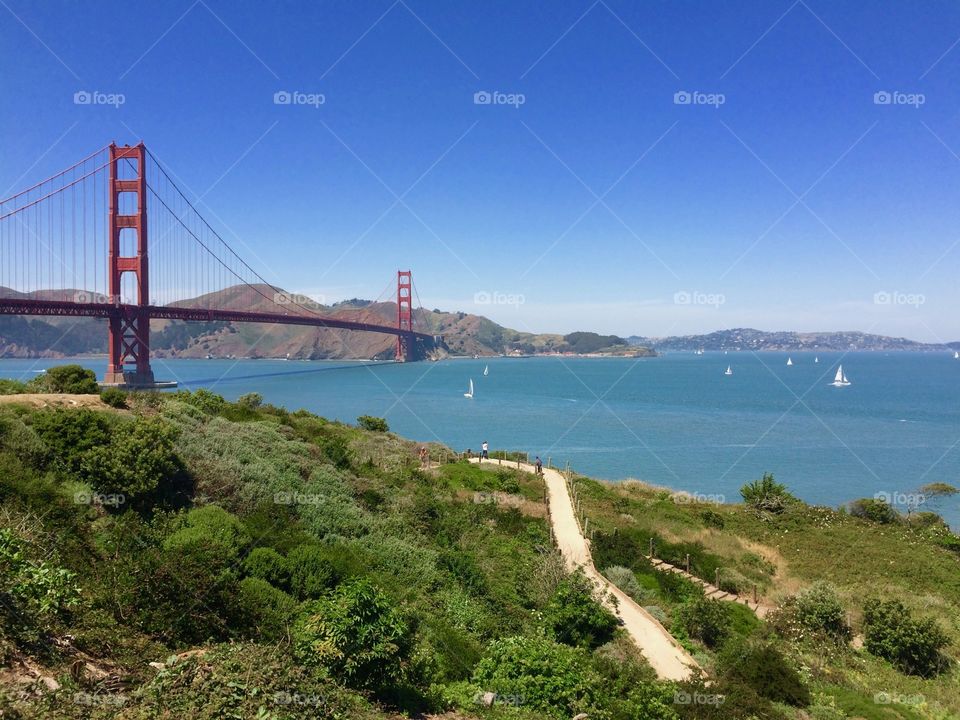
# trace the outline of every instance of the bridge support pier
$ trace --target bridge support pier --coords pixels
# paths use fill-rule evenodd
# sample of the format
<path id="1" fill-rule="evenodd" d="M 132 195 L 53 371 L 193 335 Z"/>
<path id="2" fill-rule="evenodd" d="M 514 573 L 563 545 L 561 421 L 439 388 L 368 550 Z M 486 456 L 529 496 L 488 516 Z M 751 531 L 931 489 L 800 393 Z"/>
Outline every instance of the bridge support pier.
<path id="1" fill-rule="evenodd" d="M 397 337 L 395 358 L 396 362 L 404 362 L 411 358 L 414 342 L 412 322 L 412 275 L 410 270 L 404 271 L 397 270 L 397 324 L 398 330 L 402 331 Z"/>
<path id="2" fill-rule="evenodd" d="M 137 388 L 157 387 L 150 364 L 149 270 L 148 265 L 146 160 L 145 145 L 141 143 L 134 147 L 109 145 L 108 280 L 110 301 L 115 307 L 109 318 L 108 341 L 108 365 L 103 385 Z M 135 276 L 137 292 L 136 308 L 122 307 L 122 278 L 127 272 Z M 136 255 L 122 256 L 121 233 L 125 230 L 136 234 Z M 136 197 L 136 212 L 122 213 L 121 194 Z M 136 167 L 136 178 L 121 179 L 120 163 Z M 129 201 L 123 205 L 133 205 Z"/>

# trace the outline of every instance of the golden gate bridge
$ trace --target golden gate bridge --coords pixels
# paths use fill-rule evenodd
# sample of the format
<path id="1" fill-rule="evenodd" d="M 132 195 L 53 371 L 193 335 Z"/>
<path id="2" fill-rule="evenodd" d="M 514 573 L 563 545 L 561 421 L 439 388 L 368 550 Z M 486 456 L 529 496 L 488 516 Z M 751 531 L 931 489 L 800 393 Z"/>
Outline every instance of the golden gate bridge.
<path id="1" fill-rule="evenodd" d="M 134 388 L 157 387 L 150 363 L 150 319 L 186 321 L 285 324 L 395 335 L 395 359 L 400 362 L 421 359 L 440 338 L 414 328 L 412 273 L 408 270 L 397 271 L 395 324 L 389 325 L 325 316 L 305 298 L 281 290 L 261 277 L 210 225 L 144 144 L 121 146 L 111 143 L 63 170 L 0 202 L 0 314 L 105 318 L 107 322 L 108 363 L 104 384 Z"/>

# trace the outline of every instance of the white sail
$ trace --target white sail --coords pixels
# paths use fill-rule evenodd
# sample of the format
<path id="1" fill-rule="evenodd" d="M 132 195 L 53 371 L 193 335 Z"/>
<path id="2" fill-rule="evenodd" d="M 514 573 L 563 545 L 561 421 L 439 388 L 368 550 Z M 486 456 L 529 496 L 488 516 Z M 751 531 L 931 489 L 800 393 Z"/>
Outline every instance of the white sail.
<path id="1" fill-rule="evenodd" d="M 489 374 L 489 367 L 487 366 L 485 366 L 483 373 L 484 376 L 488 376 Z"/>
<path id="2" fill-rule="evenodd" d="M 732 367 L 730 366 L 729 365 L 724 374 L 729 376 L 733 374 Z"/>
<path id="3" fill-rule="evenodd" d="M 791 366 L 793 365 L 792 360 L 789 356 L 786 364 L 788 365 L 786 366 Z"/>
<path id="4" fill-rule="evenodd" d="M 817 357 L 816 356 L 814 362 L 817 363 L 819 363 L 819 358 Z"/>
<path id="5" fill-rule="evenodd" d="M 474 387 L 472 379 L 470 379 L 469 384 L 469 391 L 466 393 L 464 393 L 464 397 L 472 399 L 474 395 Z"/>
<path id="6" fill-rule="evenodd" d="M 843 387 L 848 386 L 851 384 L 847 378 L 843 370 L 842 365 L 840 365 L 836 373 L 834 381 L 832 385 L 836 387 Z"/>
<path id="7" fill-rule="evenodd" d="M 954 355 L 954 359 L 960 359 L 960 352 L 956 351 L 955 351 Z"/>

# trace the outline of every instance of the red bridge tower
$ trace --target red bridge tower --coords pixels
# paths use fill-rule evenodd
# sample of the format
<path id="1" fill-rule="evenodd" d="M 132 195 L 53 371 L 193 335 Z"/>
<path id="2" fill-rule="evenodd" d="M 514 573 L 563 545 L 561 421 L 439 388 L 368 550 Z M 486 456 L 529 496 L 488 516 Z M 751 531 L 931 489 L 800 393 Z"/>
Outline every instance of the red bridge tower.
<path id="1" fill-rule="evenodd" d="M 412 307 L 412 301 L 411 292 L 412 286 L 411 271 L 397 271 L 397 324 L 398 330 L 402 331 L 397 337 L 395 358 L 397 362 L 402 362 L 409 358 L 413 348 Z"/>

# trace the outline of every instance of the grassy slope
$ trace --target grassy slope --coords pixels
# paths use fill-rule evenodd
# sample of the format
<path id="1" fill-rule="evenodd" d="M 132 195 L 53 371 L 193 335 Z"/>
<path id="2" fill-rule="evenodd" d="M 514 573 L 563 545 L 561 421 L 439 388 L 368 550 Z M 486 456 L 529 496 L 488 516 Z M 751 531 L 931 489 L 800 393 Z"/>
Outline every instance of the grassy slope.
<path id="1" fill-rule="evenodd" d="M 302 413 L 224 405 L 209 413 L 183 401 L 135 406 L 134 414 L 157 415 L 180 430 L 175 447 L 193 484 L 188 494 L 193 504 L 215 503 L 241 517 L 257 544 L 286 552 L 303 542 L 335 542 L 343 574 L 371 577 L 416 624 L 417 652 L 428 661 L 435 696 L 451 698 L 469 716 L 545 718 L 529 709 L 479 711 L 470 701 L 469 677 L 490 641 L 510 635 L 537 635 L 538 619 L 562 575 L 556 555 L 550 551 L 541 484 L 527 473 L 450 463 L 429 474 L 417 470 L 413 445 L 391 434 L 372 433 Z M 34 561 L 48 559 L 76 573 L 82 594 L 79 607 L 46 627 L 52 635 L 29 644 L 10 630 L 9 617 L 0 626 L 0 656 L 6 669 L 28 675 L 24 662 L 61 683 L 60 692 L 25 691 L 9 673 L 0 677 L 0 708 L 12 717 L 256 717 L 271 718 L 324 716 L 383 718 L 395 715 L 373 700 L 290 662 L 288 642 L 269 642 L 230 628 L 202 643 L 188 643 L 148 629 L 138 619 L 139 561 L 130 563 L 131 553 L 148 556 L 181 510 L 173 506 L 139 520 L 73 503 L 77 485 L 61 481 L 55 471 L 31 469 L 28 457 L 44 453 L 30 430 L 34 409 L 0 408 L 0 529 L 11 528 L 28 540 Z M 694 571 L 712 580 L 717 566 L 726 582 L 759 589 L 772 600 L 822 578 L 837 586 L 854 619 L 865 592 L 899 598 L 920 613 L 937 617 L 960 647 L 960 566 L 956 555 L 940 547 L 933 532 L 869 524 L 826 509 L 800 507 L 775 520 L 762 520 L 742 506 L 677 503 L 667 493 L 637 484 L 615 486 L 579 478 L 578 495 L 596 533 L 594 550 L 598 568 L 624 564 L 635 570 L 645 605 L 658 607 L 665 623 L 683 636 L 675 621 L 686 589 L 650 569 L 641 557 L 652 534 L 660 556 L 678 560 L 690 552 Z M 799 642 L 787 648 L 815 693 L 819 718 L 947 718 L 949 708 L 960 708 L 959 671 L 929 681 L 905 676 L 867 653 Z M 69 670 L 79 656 L 122 683 L 120 692 L 103 693 L 110 684 Z M 872 698 L 878 692 L 925 697 L 923 706 L 879 705 Z M 716 654 L 696 641 L 681 638 L 711 668 Z M 740 633 L 757 632 L 756 621 L 739 611 L 733 620 Z M 278 703 L 277 692 L 310 699 L 311 705 Z M 158 671 L 146 663 L 163 661 L 174 653 L 187 654 Z M 290 492 L 300 494 L 296 504 L 274 501 Z M 801 720 L 800 711 L 780 706 L 785 716 Z M 110 703 L 111 696 L 124 699 L 122 708 Z"/>

